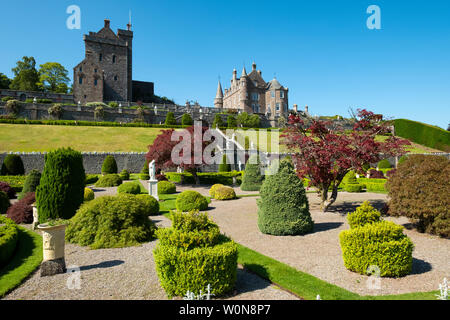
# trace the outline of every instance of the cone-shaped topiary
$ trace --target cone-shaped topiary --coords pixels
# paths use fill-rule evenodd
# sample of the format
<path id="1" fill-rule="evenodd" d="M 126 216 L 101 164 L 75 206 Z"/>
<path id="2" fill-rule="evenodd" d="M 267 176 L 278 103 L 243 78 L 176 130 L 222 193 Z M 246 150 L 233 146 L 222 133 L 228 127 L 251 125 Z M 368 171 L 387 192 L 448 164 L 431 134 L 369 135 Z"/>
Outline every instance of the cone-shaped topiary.
<path id="1" fill-rule="evenodd" d="M 44 223 L 52 219 L 69 219 L 74 216 L 76 211 L 84 201 L 85 175 L 81 153 L 70 148 L 62 148 L 45 154 L 45 164 L 40 183 L 36 190 L 36 201 L 39 214 L 39 222 Z"/>
<path id="2" fill-rule="evenodd" d="M 117 174 L 118 172 L 117 164 L 113 155 L 108 155 L 105 159 L 102 166 L 102 174 Z"/>
<path id="3" fill-rule="evenodd" d="M 222 161 L 219 166 L 219 168 L 218 172 L 230 172 L 231 170 L 231 165 L 227 163 L 227 158 L 226 154 L 223 154 Z"/>
<path id="4" fill-rule="evenodd" d="M 20 156 L 15 154 L 8 154 L 5 158 L 1 168 L 1 175 L 13 175 L 11 176 L 20 175 L 24 175 L 25 173 L 24 166 L 22 160 Z"/>
<path id="5" fill-rule="evenodd" d="M 181 124 L 185 126 L 188 126 L 193 125 L 193 120 L 191 116 L 189 115 L 191 114 L 183 114 L 181 121 Z"/>
<path id="6" fill-rule="evenodd" d="M 165 123 L 165 125 L 169 126 L 172 125 L 176 125 L 176 120 L 173 112 L 168 112 L 166 116 Z"/>
<path id="7" fill-rule="evenodd" d="M 242 181 L 240 188 L 244 191 L 259 191 L 264 180 L 264 176 L 261 173 L 261 168 L 260 159 L 258 155 L 252 155 L 247 162 L 243 176 Z"/>
<path id="8" fill-rule="evenodd" d="M 125 169 L 121 171 L 119 175 L 122 180 L 123 181 L 130 180 L 130 173 Z"/>
<path id="9" fill-rule="evenodd" d="M 41 173 L 37 170 L 32 170 L 28 175 L 24 183 L 24 186 L 21 193 L 18 198 L 19 200 L 25 197 L 25 195 L 26 195 L 31 192 L 35 192 L 38 185 L 39 185 L 41 177 Z"/>
<path id="10" fill-rule="evenodd" d="M 257 200 L 258 208 L 258 227 L 262 233 L 275 235 L 300 235 L 313 231 L 313 222 L 310 215 L 308 201 L 302 180 L 296 175 L 292 162 L 288 160 L 282 160 L 280 164 L 278 173 L 267 177 L 262 186 L 260 192 L 261 198 Z"/>

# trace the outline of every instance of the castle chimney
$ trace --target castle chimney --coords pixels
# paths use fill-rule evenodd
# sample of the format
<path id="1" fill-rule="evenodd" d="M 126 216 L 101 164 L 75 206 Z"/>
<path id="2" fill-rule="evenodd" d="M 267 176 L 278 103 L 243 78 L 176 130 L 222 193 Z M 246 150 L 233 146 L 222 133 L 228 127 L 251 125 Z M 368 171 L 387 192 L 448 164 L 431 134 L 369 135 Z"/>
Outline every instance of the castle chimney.
<path id="1" fill-rule="evenodd" d="M 110 20 L 109 19 L 105 19 L 104 22 L 104 27 L 106 28 L 110 28 Z"/>
<path id="2" fill-rule="evenodd" d="M 253 62 L 252 67 L 252 71 L 256 71 L 256 64 L 257 63 Z"/>
<path id="3" fill-rule="evenodd" d="M 262 76 L 262 74 L 261 70 L 259 70 L 257 71 L 260 76 Z"/>
<path id="4" fill-rule="evenodd" d="M 305 113 L 309 113 L 308 109 L 309 109 L 307 105 L 305 107 Z"/>
<path id="5" fill-rule="evenodd" d="M 297 112 L 298 112 L 298 106 L 299 105 L 295 104 L 293 106 L 294 111 Z"/>

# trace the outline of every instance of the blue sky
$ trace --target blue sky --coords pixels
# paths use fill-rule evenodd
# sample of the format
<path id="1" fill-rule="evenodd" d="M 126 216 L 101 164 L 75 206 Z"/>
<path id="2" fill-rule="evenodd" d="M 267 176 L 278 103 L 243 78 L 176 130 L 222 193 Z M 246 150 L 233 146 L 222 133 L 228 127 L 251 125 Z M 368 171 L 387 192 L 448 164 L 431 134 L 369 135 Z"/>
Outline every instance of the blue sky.
<path id="1" fill-rule="evenodd" d="M 129 10 L 132 10 L 134 38 L 133 66 L 134 80 L 154 81 L 156 94 L 169 97 L 182 105 L 187 99 L 196 100 L 203 105 L 212 106 L 219 75 L 224 87 L 228 86 L 234 67 L 240 73 L 244 64 L 249 71 L 254 60 L 267 82 L 275 76 L 285 86 L 289 87 L 289 104 L 308 105 L 311 113 L 319 115 L 348 115 L 348 108 L 363 107 L 389 117 L 413 119 L 446 128 L 450 120 L 450 1 L 446 0 L 388 0 L 296 1 L 238 0 L 142 1 L 112 1 L 57 0 L 47 1 L 1 0 L 0 27 L 0 72 L 12 76 L 11 69 L 23 55 L 34 56 L 39 64 L 51 61 L 63 63 L 72 78 L 72 68 L 84 58 L 83 34 L 101 29 L 105 18 L 110 18 L 113 30 L 126 28 Z M 81 30 L 66 29 L 66 8 L 73 3 L 81 8 Z M 381 30 L 369 30 L 366 25 L 368 5 L 377 4 L 381 10 Z"/>

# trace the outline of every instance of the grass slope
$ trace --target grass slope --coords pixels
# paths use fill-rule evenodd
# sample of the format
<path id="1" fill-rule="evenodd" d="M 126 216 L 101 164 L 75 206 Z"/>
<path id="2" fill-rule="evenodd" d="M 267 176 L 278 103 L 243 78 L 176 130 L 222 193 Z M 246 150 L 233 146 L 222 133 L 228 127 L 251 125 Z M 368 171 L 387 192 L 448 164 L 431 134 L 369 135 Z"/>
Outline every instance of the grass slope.
<path id="1" fill-rule="evenodd" d="M 450 152 L 450 132 L 438 127 L 418 122 L 405 119 L 395 119 L 394 123 L 396 135 L 412 141 L 419 144 L 432 148 L 440 150 L 447 152 Z"/>

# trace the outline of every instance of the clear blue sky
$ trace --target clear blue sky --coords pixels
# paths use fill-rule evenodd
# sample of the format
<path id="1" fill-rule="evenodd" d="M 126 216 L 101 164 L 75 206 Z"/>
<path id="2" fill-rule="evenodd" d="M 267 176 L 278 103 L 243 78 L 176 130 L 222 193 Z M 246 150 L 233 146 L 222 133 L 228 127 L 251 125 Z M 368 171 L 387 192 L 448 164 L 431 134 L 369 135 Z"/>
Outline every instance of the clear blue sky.
<path id="1" fill-rule="evenodd" d="M 22 0 L 9 1 L 1 0 L 0 33 L 1 37 L 0 72 L 12 76 L 11 69 L 23 55 L 34 56 L 39 64 L 51 61 L 63 63 L 72 78 L 72 68 L 84 58 L 83 34 L 101 29 L 105 18 L 110 18 L 113 30 L 127 27 L 129 9 L 132 9 L 134 38 L 134 80 L 154 81 L 157 95 L 170 97 L 182 105 L 187 99 L 196 100 L 203 105 L 212 106 L 219 75 L 225 88 L 228 84 L 234 67 L 240 72 L 244 63 L 250 70 L 252 61 L 256 62 L 266 81 L 271 80 L 275 73 L 278 80 L 290 89 L 289 96 L 290 105 L 309 106 L 311 114 L 348 116 L 348 108 L 364 107 L 389 117 L 413 119 L 446 128 L 450 120 L 450 0 L 388 0 L 297 1 L 235 0 L 222 1 L 212 0 L 89 1 L 79 0 L 26 1 Z M 81 30 L 66 29 L 66 8 L 73 3 L 81 8 Z M 377 4 L 381 10 L 381 30 L 369 30 L 366 26 L 367 6 Z"/>

